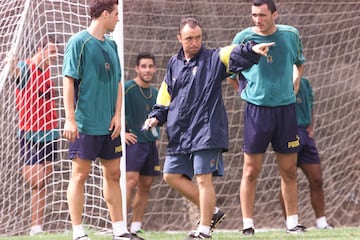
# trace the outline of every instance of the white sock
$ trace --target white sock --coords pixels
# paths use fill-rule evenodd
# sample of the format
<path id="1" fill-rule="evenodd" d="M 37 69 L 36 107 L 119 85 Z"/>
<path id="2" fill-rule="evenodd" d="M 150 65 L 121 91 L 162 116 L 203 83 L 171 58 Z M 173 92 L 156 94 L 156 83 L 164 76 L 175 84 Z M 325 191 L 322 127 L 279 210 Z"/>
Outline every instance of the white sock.
<path id="1" fill-rule="evenodd" d="M 214 214 L 218 213 L 219 209 L 220 208 L 216 207 L 214 209 Z"/>
<path id="2" fill-rule="evenodd" d="M 31 226 L 30 231 L 30 236 L 33 236 L 39 233 L 43 232 L 42 227 L 41 225 L 33 225 L 35 226 Z"/>
<path id="3" fill-rule="evenodd" d="M 125 221 L 117 221 L 119 222 L 114 222 L 112 223 L 113 231 L 113 235 L 116 236 L 120 236 L 126 233 L 128 233 L 127 227 L 125 223 Z"/>
<path id="4" fill-rule="evenodd" d="M 254 226 L 253 219 L 251 218 L 243 218 L 243 229 L 254 228 Z"/>
<path id="5" fill-rule="evenodd" d="M 73 232 L 73 240 L 74 240 L 78 237 L 81 237 L 85 235 L 85 232 L 83 228 L 82 224 L 78 225 L 74 225 L 72 226 Z"/>
<path id="6" fill-rule="evenodd" d="M 130 231 L 131 233 L 135 233 L 139 231 L 141 228 L 142 223 L 140 222 L 132 222 L 131 224 Z"/>
<path id="7" fill-rule="evenodd" d="M 291 229 L 297 226 L 298 224 L 298 215 L 296 214 L 297 215 L 292 215 L 287 217 L 286 219 L 286 223 L 287 229 Z"/>
<path id="8" fill-rule="evenodd" d="M 211 226 L 207 226 L 199 224 L 197 230 L 197 232 L 203 233 L 207 235 L 210 235 L 211 234 L 210 227 Z"/>
<path id="9" fill-rule="evenodd" d="M 316 219 L 316 224 L 317 228 L 322 229 L 326 227 L 327 225 L 328 227 L 328 224 L 325 216 L 323 216 L 321 217 Z"/>

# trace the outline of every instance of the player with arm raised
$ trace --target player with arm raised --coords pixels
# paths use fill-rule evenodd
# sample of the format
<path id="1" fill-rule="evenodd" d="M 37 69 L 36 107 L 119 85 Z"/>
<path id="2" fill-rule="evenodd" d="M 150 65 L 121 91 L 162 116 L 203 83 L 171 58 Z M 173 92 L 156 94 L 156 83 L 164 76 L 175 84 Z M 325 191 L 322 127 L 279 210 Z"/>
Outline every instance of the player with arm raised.
<path id="1" fill-rule="evenodd" d="M 215 207 L 216 201 L 216 195 L 213 183 L 213 176 L 222 176 L 224 171 L 222 153 L 228 149 L 228 127 L 226 111 L 223 103 L 221 86 L 224 79 L 231 73 L 235 73 L 251 67 L 259 61 L 262 55 L 266 55 L 269 47 L 273 43 L 257 44 L 250 42 L 245 44 L 229 46 L 219 49 L 208 49 L 202 43 L 202 30 L 199 23 L 195 18 L 187 17 L 180 22 L 177 38 L 182 46 L 177 55 L 173 56 L 168 63 L 165 78 L 160 88 L 156 104 L 145 124 L 148 128 L 166 123 L 168 139 L 167 154 L 164 166 L 164 178 L 167 183 L 200 209 L 200 222 L 196 231 L 191 231 L 186 239 L 190 240 L 211 238 L 211 232 L 223 218 L 224 213 Z M 197 185 L 191 180 L 195 174 Z"/>

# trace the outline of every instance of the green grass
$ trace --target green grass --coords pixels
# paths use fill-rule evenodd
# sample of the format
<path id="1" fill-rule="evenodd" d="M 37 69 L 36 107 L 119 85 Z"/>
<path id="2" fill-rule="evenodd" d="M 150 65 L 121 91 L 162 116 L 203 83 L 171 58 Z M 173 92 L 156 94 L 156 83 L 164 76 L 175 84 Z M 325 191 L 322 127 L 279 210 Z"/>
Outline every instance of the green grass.
<path id="1" fill-rule="evenodd" d="M 301 234 L 288 234 L 283 231 L 285 230 L 264 231 L 258 232 L 253 236 L 243 236 L 240 232 L 220 231 L 222 230 L 216 231 L 213 235 L 213 240 L 251 240 L 249 239 L 263 240 L 278 239 L 276 240 L 287 239 L 304 239 L 309 240 L 313 239 L 334 240 L 351 240 L 360 239 L 360 228 L 337 228 L 329 230 L 323 230 L 309 229 L 307 233 Z M 52 234 L 45 234 L 31 237 L 29 236 L 5 237 L 0 237 L 1 240 L 5 239 L 12 240 L 71 240 L 71 231 L 66 233 Z M 174 233 L 164 232 L 147 232 L 141 235 L 143 237 L 147 240 L 181 240 L 185 239 L 187 232 L 178 232 Z M 103 235 L 90 232 L 89 237 L 94 240 L 111 240 L 111 236 L 107 235 Z"/>

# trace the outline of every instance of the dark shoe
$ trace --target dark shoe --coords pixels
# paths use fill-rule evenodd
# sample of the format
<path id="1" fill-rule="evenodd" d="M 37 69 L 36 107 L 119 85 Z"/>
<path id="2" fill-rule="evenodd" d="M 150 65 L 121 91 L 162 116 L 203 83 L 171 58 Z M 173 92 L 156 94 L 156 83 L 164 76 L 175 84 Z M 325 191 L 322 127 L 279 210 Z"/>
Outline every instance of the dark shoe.
<path id="1" fill-rule="evenodd" d="M 91 240 L 87 235 L 83 235 L 85 236 L 78 237 L 74 240 Z"/>
<path id="2" fill-rule="evenodd" d="M 128 233 L 125 233 L 119 236 L 113 236 L 113 240 L 132 240 L 133 238 L 132 239 L 132 234 Z"/>
<path id="3" fill-rule="evenodd" d="M 297 234 L 306 232 L 306 227 L 298 224 L 298 225 L 291 229 L 287 229 L 286 232 L 288 233 Z"/>
<path id="4" fill-rule="evenodd" d="M 131 240 L 145 240 L 145 239 L 137 235 L 137 233 L 131 233 L 132 237 L 131 235 Z"/>
<path id="5" fill-rule="evenodd" d="M 255 232 L 254 228 L 250 227 L 251 228 L 244 229 L 242 230 L 242 234 L 245 235 L 254 235 L 255 233 Z"/>
<path id="6" fill-rule="evenodd" d="M 216 227 L 225 219 L 225 213 L 219 209 L 218 212 L 213 214 L 212 219 L 210 225 L 210 231 L 213 232 Z M 200 219 L 197 223 L 198 226 L 200 223 Z"/>
<path id="7" fill-rule="evenodd" d="M 213 214 L 210 226 L 210 231 L 213 232 L 216 227 L 225 219 L 225 213 L 219 209 L 218 212 Z"/>
<path id="8" fill-rule="evenodd" d="M 185 240 L 193 240 L 208 239 L 212 239 L 211 235 L 207 235 L 203 233 L 199 233 L 199 232 L 192 230 L 194 231 L 191 231 Z"/>

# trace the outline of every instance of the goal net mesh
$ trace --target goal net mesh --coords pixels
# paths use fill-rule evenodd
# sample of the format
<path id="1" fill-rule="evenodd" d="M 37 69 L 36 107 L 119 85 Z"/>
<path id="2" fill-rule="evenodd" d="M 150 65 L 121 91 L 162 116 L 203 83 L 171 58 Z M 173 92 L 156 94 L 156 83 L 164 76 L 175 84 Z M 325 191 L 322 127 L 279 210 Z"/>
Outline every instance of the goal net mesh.
<path id="1" fill-rule="evenodd" d="M 306 62 L 304 75 L 311 80 L 315 94 L 316 140 L 322 162 L 326 211 L 328 220 L 337 226 L 358 226 L 360 217 L 360 189 L 359 185 L 360 157 L 359 142 L 360 136 L 360 58 L 358 53 L 360 41 L 359 17 L 360 1 L 310 1 L 281 0 L 276 2 L 279 12 L 278 23 L 292 25 L 298 28 L 302 37 Z M 196 16 L 202 24 L 205 44 L 210 47 L 220 47 L 230 44 L 235 34 L 251 24 L 250 1 L 222 0 L 203 0 L 157 1 L 123 0 L 124 36 L 124 57 L 125 79 L 135 78 L 134 68 L 136 55 L 141 51 L 150 51 L 156 55 L 157 73 L 154 85 L 159 86 L 163 78 L 168 59 L 177 52 L 180 46 L 176 39 L 178 23 L 185 16 Z M 65 45 L 70 36 L 88 26 L 89 20 L 86 0 L 69 1 L 65 0 L 28 1 L 12 0 L 0 4 L 0 64 L 10 51 L 14 51 L 19 59 L 27 59 L 35 53 L 37 45 L 48 35 L 55 36 L 59 49 L 56 65 L 51 67 L 51 77 L 55 84 L 60 131 L 64 122 L 61 67 Z M 30 188 L 24 181 L 21 172 L 23 165 L 18 136 L 18 117 L 15 105 L 15 95 L 16 83 L 8 77 L 1 82 L 0 107 L 0 235 L 27 234 L 30 226 Z M 223 96 L 228 113 L 230 140 L 230 150 L 224 154 L 225 176 L 214 179 L 217 195 L 217 205 L 225 211 L 227 216 L 219 228 L 230 229 L 242 229 L 239 193 L 239 187 L 242 173 L 243 113 L 244 104 L 228 84 L 223 82 Z M 159 176 L 153 185 L 143 223 L 145 230 L 187 230 L 194 228 L 198 217 L 197 210 L 172 189 Z M 67 155 L 67 142 L 61 137 L 57 141 L 58 149 L 53 172 L 48 180 L 44 221 L 44 230 L 54 232 L 71 229 L 66 196 L 71 168 L 71 163 Z M 280 180 L 274 153 L 269 146 L 257 185 L 254 218 L 256 228 L 285 228 L 278 199 Z M 85 191 L 84 224 L 98 230 L 112 229 L 109 217 L 101 192 L 102 185 L 100 168 L 97 160 L 87 181 Z M 298 170 L 299 218 L 301 223 L 309 227 L 314 226 L 315 218 L 310 202 L 308 184 L 304 175 Z M 163 166 L 167 141 L 163 127 L 159 145 L 160 161 Z M 1 64 L 0 73 L 6 73 L 6 64 Z M 22 23 L 21 31 L 16 31 Z"/>

